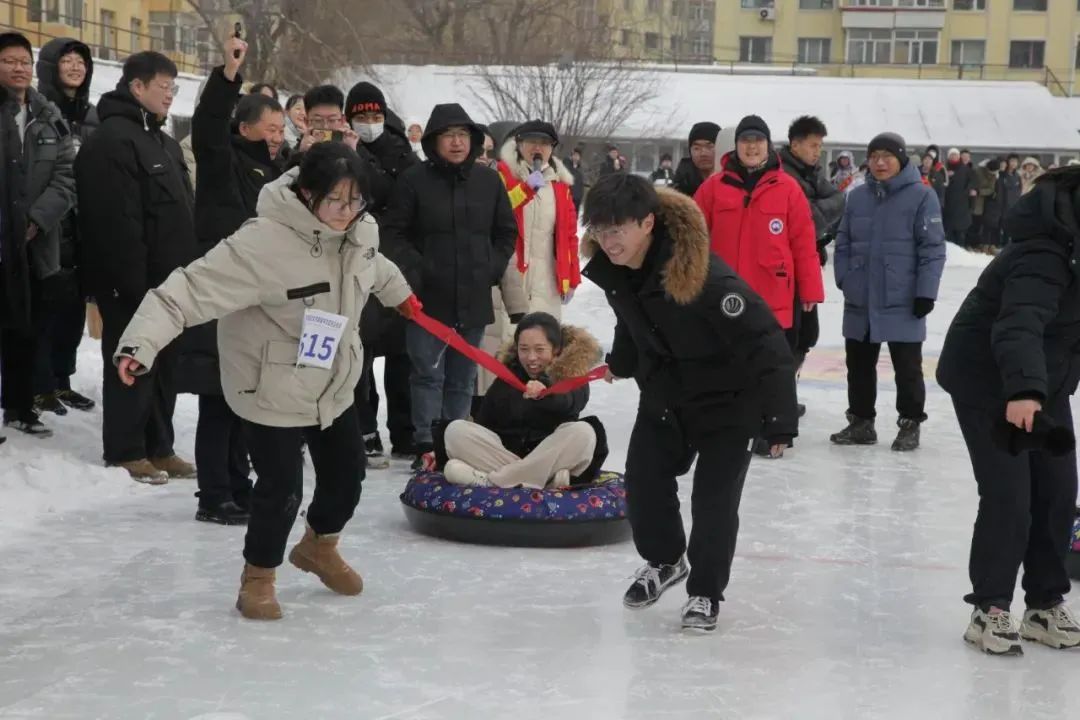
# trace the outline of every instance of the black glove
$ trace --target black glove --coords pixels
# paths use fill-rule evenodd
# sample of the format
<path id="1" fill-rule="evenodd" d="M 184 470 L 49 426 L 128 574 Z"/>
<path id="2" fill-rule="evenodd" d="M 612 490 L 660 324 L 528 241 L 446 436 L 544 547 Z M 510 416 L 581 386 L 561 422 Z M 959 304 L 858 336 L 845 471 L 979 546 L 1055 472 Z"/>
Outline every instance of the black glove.
<path id="1" fill-rule="evenodd" d="M 828 255 L 827 246 L 833 241 L 834 236 L 830 234 L 824 236 L 817 240 L 817 248 L 820 264 L 823 268 L 828 263 Z"/>
<path id="2" fill-rule="evenodd" d="M 928 298 L 918 297 L 914 299 L 913 313 L 916 318 L 922 319 L 932 312 L 935 305 L 935 301 Z"/>
<path id="3" fill-rule="evenodd" d="M 1034 414 L 1032 431 L 1030 433 L 1009 423 L 1003 417 L 996 422 L 992 432 L 993 438 L 999 447 L 1007 450 L 1011 455 L 1015 456 L 1025 451 L 1044 451 L 1055 457 L 1061 457 L 1073 451 L 1076 446 L 1075 436 L 1068 427 L 1058 425 L 1052 417 L 1042 410 Z"/>

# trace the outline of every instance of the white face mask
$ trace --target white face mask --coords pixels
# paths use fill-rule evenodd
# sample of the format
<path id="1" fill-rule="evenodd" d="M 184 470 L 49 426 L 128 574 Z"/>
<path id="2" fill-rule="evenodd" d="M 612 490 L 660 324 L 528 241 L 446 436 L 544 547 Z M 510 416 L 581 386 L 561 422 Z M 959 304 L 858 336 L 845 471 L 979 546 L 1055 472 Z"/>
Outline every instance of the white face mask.
<path id="1" fill-rule="evenodd" d="M 382 135 L 384 131 L 384 123 L 362 123 L 358 121 L 353 121 L 352 126 L 362 143 L 372 143 Z"/>

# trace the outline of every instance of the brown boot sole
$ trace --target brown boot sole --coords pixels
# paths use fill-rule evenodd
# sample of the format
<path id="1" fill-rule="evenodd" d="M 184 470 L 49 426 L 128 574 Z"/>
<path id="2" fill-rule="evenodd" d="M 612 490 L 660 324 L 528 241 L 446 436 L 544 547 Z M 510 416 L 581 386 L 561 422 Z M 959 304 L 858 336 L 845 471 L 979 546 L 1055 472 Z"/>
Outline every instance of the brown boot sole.
<path id="1" fill-rule="evenodd" d="M 330 576 L 320 572 L 315 562 L 303 554 L 298 552 L 298 548 L 294 548 L 290 553 L 289 558 L 289 562 L 299 569 L 305 572 L 315 574 L 326 587 L 336 593 L 348 596 L 355 596 L 361 594 L 363 587 L 362 579 L 361 579 L 359 588 L 354 591 L 350 588 L 345 589 L 335 586 Z"/>
<path id="2" fill-rule="evenodd" d="M 245 613 L 242 607 L 241 599 L 238 597 L 236 604 L 236 608 L 245 619 L 260 621 L 269 621 L 282 619 L 282 613 L 279 606 L 276 611 L 264 614 L 249 614 Z"/>

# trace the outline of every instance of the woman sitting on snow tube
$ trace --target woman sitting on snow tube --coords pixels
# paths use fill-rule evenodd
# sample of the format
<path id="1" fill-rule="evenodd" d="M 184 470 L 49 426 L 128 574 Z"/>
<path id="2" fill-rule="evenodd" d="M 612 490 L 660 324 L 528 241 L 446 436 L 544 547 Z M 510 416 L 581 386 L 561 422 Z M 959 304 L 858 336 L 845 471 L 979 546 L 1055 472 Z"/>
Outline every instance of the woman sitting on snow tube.
<path id="1" fill-rule="evenodd" d="M 587 385 L 568 393 L 538 397 L 541 392 L 557 381 L 586 374 L 602 357 L 598 342 L 584 330 L 559 324 L 551 314 L 539 312 L 526 315 L 517 325 L 512 346 L 503 350 L 500 358 L 527 386 L 524 394 L 500 379 L 488 390 L 474 421 L 456 420 L 445 426 L 438 453 L 446 480 L 452 484 L 509 488 L 520 486 L 537 489 L 589 483 L 595 479 L 608 452 L 604 427 L 595 416 L 578 420 L 590 397 Z"/>

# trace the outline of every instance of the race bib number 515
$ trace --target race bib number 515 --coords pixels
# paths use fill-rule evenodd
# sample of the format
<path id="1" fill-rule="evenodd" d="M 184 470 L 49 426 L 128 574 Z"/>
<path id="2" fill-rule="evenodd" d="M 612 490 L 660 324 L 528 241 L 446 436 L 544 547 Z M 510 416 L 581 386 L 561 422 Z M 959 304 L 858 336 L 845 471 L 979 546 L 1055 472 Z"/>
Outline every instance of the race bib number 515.
<path id="1" fill-rule="evenodd" d="M 348 321 L 347 317 L 315 309 L 307 309 L 304 314 L 301 338 L 298 351 L 297 366 L 314 367 L 326 369 L 331 368 Z"/>

